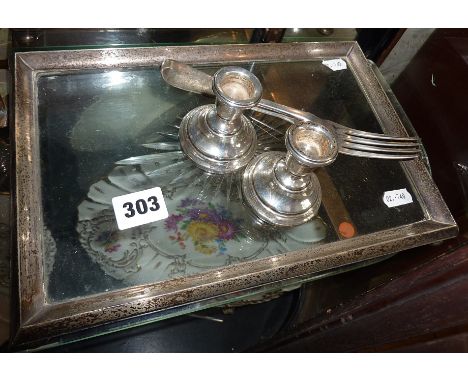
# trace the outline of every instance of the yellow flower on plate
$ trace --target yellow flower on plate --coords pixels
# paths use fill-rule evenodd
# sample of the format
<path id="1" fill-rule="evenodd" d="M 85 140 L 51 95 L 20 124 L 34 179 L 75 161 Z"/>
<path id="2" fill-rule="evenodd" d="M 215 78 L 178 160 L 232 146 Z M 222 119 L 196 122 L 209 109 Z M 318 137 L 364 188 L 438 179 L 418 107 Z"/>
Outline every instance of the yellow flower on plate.
<path id="1" fill-rule="evenodd" d="M 196 244 L 195 246 L 195 250 L 205 255 L 210 255 L 217 251 L 217 247 L 215 246 L 209 246 L 201 244 Z"/>
<path id="2" fill-rule="evenodd" d="M 214 224 L 209 222 L 197 221 L 193 221 L 189 223 L 186 230 L 188 234 L 191 238 L 194 243 L 197 243 L 211 241 L 217 238 L 219 232 L 218 227 Z"/>

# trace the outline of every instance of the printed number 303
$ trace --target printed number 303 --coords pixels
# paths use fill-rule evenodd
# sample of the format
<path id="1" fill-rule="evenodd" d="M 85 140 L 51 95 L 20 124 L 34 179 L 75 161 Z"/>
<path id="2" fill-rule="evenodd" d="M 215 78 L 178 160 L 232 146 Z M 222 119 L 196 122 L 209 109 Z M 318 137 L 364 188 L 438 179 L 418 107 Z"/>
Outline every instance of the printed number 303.
<path id="1" fill-rule="evenodd" d="M 147 202 L 143 199 L 139 199 L 135 202 L 135 206 L 130 202 L 123 203 L 123 207 L 126 208 L 128 212 L 124 214 L 128 218 L 135 216 L 136 212 L 139 214 L 145 214 L 149 211 L 155 211 L 159 210 L 160 206 L 158 202 L 157 197 L 153 196 L 148 197 L 148 202 L 152 205 L 148 206 Z"/>

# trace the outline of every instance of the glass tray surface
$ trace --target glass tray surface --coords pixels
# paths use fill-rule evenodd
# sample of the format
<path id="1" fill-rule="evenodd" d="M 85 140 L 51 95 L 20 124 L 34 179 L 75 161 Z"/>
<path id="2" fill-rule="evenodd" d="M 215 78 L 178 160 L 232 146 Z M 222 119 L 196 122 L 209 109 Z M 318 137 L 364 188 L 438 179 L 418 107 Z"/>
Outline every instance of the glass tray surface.
<path id="1" fill-rule="evenodd" d="M 179 311 L 185 313 L 203 308 L 203 304 L 227 303 L 253 291 L 280 288 L 286 280 L 291 284 L 352 265 L 374 260 L 404 249 L 450 237 L 458 230 L 422 160 L 403 162 L 352 157 L 340 154 L 333 164 L 316 172 L 322 187 L 322 205 L 316 218 L 296 228 L 260 230 L 252 226 L 248 208 L 243 204 L 238 173 L 227 175 L 210 175 L 197 168 L 180 150 L 177 131 L 182 117 L 195 107 L 215 102 L 212 98 L 186 92 L 167 85 L 161 78 L 159 66 L 165 56 L 191 63 L 211 75 L 221 66 L 236 65 L 252 71 L 263 84 L 263 97 L 357 129 L 377 133 L 408 134 L 357 43 L 313 43 L 99 49 L 95 50 L 17 53 L 15 78 L 17 89 L 15 122 L 16 168 L 16 199 L 20 322 L 15 341 L 19 344 L 41 343 L 46 336 L 60 336 L 123 319 L 143 323 L 145 314 L 157 312 L 158 320 Z M 164 220 L 120 231 L 117 226 L 111 203 L 112 197 L 161 186 L 170 216 Z M 278 119 L 258 113 L 247 112 L 256 130 L 258 141 L 257 153 L 271 150 L 285 151 L 284 134 L 289 125 Z M 404 188 L 413 196 L 413 203 L 390 208 L 382 201 L 384 192 Z M 325 59 L 338 57 L 346 61 L 348 69 L 333 71 L 321 62 Z"/>
<path id="2" fill-rule="evenodd" d="M 300 227 L 269 233 L 270 238 L 254 237 L 248 232 L 248 212 L 242 204 L 238 175 L 209 175 L 198 169 L 180 150 L 178 143 L 178 121 L 193 107 L 214 102 L 210 98 L 192 94 L 170 87 L 161 78 L 159 70 L 144 70 L 110 71 L 43 76 L 38 81 L 39 117 L 44 222 L 51 232 L 58 251 L 45 253 L 46 259 L 54 263 L 52 272 L 44 275 L 49 287 L 47 295 L 50 302 L 79 297 L 125 287 L 169 279 L 229 265 L 234 262 L 254 260 L 341 239 L 334 229 L 324 208 L 318 218 Z M 381 128 L 350 70 L 332 71 L 318 60 L 304 62 L 260 64 L 251 63 L 247 66 L 260 78 L 264 86 L 264 97 L 302 109 L 310 110 L 322 117 L 365 131 L 382 132 Z M 386 190 L 406 188 L 415 194 L 399 162 L 340 156 L 336 162 L 323 170 L 343 202 L 342 215 L 333 218 L 353 223 L 357 236 L 424 219 L 420 204 L 414 203 L 391 209 L 383 204 L 381 197 Z M 111 201 L 113 197 L 145 189 L 162 186 L 170 216 L 167 220 L 122 231 L 117 227 Z M 257 131 L 259 150 L 264 148 L 285 151 L 284 133 L 289 124 L 257 113 L 250 116 Z M 313 78 L 310 84 L 298 91 L 302 76 Z M 136 164 L 116 165 L 118 161 L 130 157 Z M 203 67 L 212 74 L 218 67 Z M 154 143 L 157 149 L 141 146 Z"/>

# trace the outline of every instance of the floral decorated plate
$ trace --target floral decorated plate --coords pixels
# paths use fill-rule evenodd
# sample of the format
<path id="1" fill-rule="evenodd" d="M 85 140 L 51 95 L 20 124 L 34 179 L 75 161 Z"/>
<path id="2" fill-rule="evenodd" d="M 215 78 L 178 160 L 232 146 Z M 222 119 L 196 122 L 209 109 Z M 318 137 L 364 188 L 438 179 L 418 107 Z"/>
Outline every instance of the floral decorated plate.
<path id="1" fill-rule="evenodd" d="M 78 208 L 78 231 L 82 245 L 90 257 L 109 275 L 130 285 L 153 282 L 196 273 L 215 268 L 220 268 L 231 264 L 280 254 L 301 248 L 326 237 L 326 227 L 321 220 L 317 219 L 296 228 L 267 235 L 253 235 L 249 224 L 250 218 L 243 205 L 237 175 L 210 175 L 197 168 L 178 149 L 177 143 L 162 144 L 155 143 L 144 146 L 166 151 L 120 161 L 107 177 L 91 185 L 87 197 Z M 169 214 L 167 219 L 124 230 L 118 230 L 112 206 L 112 197 L 161 186 Z"/>

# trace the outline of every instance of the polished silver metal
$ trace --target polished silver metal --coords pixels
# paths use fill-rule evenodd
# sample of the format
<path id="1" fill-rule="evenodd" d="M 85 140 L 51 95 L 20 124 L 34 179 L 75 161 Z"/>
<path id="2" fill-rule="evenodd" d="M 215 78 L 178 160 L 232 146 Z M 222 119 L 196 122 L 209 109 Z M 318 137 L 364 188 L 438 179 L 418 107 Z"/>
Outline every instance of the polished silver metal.
<path id="1" fill-rule="evenodd" d="M 170 85 L 177 88 L 199 94 L 214 96 L 213 85 L 213 78 L 212 76 L 181 62 L 169 59 L 165 59 L 161 64 L 160 71 L 162 78 Z"/>
<path id="2" fill-rule="evenodd" d="M 198 107 L 189 112 L 182 120 L 179 131 L 180 145 L 185 154 L 199 167 L 208 172 L 221 174 L 233 172 L 245 166 L 254 156 L 256 149 L 256 135 L 254 127 L 247 117 L 242 114 L 244 110 L 254 107 L 258 102 L 262 94 L 262 87 L 259 80 L 251 72 L 239 67 L 224 67 L 216 72 L 212 79 L 212 89 L 216 99 L 215 105 L 206 105 Z"/>
<path id="3" fill-rule="evenodd" d="M 167 83 L 174 87 L 191 92 L 211 96 L 215 95 L 212 84 L 213 77 L 184 63 L 169 59 L 165 59 L 161 65 L 161 76 Z M 321 119 L 310 113 L 292 108 L 266 99 L 260 99 L 255 105 L 251 106 L 252 110 L 280 118 L 288 122 L 294 123 L 318 120 Z"/>
<path id="4" fill-rule="evenodd" d="M 251 212 L 255 215 L 254 224 L 259 225 L 263 223 L 283 227 L 290 227 L 302 224 L 313 218 L 317 213 L 321 204 L 321 190 L 319 181 L 313 170 L 317 168 L 331 164 L 336 158 L 338 154 L 338 145 L 334 131 L 329 127 L 316 123 L 307 122 L 293 125 L 287 130 L 285 140 L 287 151 L 286 155 L 282 152 L 273 151 L 261 154 L 248 164 L 243 174 L 242 182 L 243 200 L 251 208 Z"/>
<path id="5" fill-rule="evenodd" d="M 418 158 L 421 154 L 421 147 L 418 138 L 392 136 L 384 134 L 375 134 L 350 128 L 334 122 L 322 119 L 309 112 L 300 110 L 265 99 L 260 99 L 256 105 L 252 106 L 252 110 L 276 117 L 292 123 L 306 122 L 310 121 L 334 127 L 339 137 L 339 152 L 347 155 L 380 159 L 406 160 Z M 161 73 L 164 80 L 172 86 L 188 91 L 208 95 L 215 95 L 210 86 L 211 76 L 186 64 L 171 60 L 165 60 L 161 66 Z M 359 139 L 360 137 L 369 139 Z"/>
<path id="6" fill-rule="evenodd" d="M 14 96 L 13 157 L 16 170 L 13 181 L 15 221 L 14 238 L 17 257 L 14 271 L 19 287 L 11 294 L 15 299 L 16 314 L 15 331 L 12 335 L 12 342 L 18 348 L 29 348 L 60 343 L 61 337 L 77 333 L 75 340 L 106 333 L 105 324 L 119 321 L 123 323 L 118 329 L 123 329 L 131 317 L 138 317 L 139 324 L 187 313 L 224 303 L 231 298 L 239 298 L 239 291 L 266 291 L 273 286 L 310 280 L 337 271 L 343 267 L 375 260 L 396 252 L 446 239 L 458 234 L 458 228 L 432 178 L 424 162 L 420 158 L 400 163 L 418 196 L 414 202 L 420 204 L 426 216 L 423 220 L 347 239 L 323 243 L 315 247 L 282 254 L 274 259 L 266 258 L 231 265 L 222 269 L 222 279 L 217 269 L 160 282 L 129 287 L 56 303 L 50 301 L 45 288 L 44 273 L 43 201 L 41 193 L 42 178 L 39 136 L 42 132 L 38 117 L 38 78 L 42 76 L 97 70 L 140 68 L 154 68 L 167 59 L 176 59 L 189 64 L 241 65 L 253 62 L 299 62 L 339 58 L 345 60 L 386 134 L 398 136 L 407 135 L 407 131 L 363 53 L 356 42 L 317 42 L 313 43 L 188 46 L 168 46 L 136 48 L 119 48 L 16 53 L 14 69 L 15 92 Z M 110 325 L 107 331 L 117 330 Z M 91 328 L 100 328 L 88 333 Z"/>
<path id="7" fill-rule="evenodd" d="M 340 152 L 349 155 L 363 157 L 382 159 L 408 160 L 418 158 L 422 152 L 422 146 L 418 138 L 412 137 L 395 137 L 382 134 L 366 132 L 349 128 L 335 124 L 335 129 L 337 133 L 340 147 Z"/>

